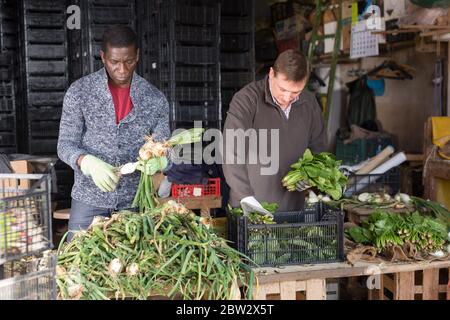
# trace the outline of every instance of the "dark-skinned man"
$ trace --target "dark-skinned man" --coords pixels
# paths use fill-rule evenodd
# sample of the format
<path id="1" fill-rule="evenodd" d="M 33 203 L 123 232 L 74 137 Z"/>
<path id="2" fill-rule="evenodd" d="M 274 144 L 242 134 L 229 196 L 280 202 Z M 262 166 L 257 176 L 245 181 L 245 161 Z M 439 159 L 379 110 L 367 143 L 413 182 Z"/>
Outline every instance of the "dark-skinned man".
<path id="1" fill-rule="evenodd" d="M 74 231 L 87 229 L 95 216 L 109 216 L 113 211 L 129 209 L 136 191 L 139 179 L 139 173 L 118 177 L 117 168 L 129 162 L 134 162 L 138 155 L 138 151 L 144 142 L 144 136 L 151 134 L 157 140 L 166 140 L 170 135 L 168 102 L 162 93 L 135 72 L 139 57 L 137 37 L 133 30 L 124 26 L 111 26 L 104 32 L 100 54 L 105 67 L 72 83 L 65 95 L 58 142 L 58 157 L 72 167 L 75 173 L 75 182 L 71 193 L 72 201 L 70 214 L 68 239 L 72 239 Z"/>

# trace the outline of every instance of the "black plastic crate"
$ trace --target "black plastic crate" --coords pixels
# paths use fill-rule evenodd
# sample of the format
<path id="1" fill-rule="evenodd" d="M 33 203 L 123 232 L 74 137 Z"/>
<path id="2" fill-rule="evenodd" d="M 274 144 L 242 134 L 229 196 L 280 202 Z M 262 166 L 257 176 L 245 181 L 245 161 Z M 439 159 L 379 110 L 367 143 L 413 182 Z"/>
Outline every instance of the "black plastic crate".
<path id="1" fill-rule="evenodd" d="M 132 3 L 132 1 L 126 0 L 106 0 L 108 1 L 102 0 L 90 0 L 90 4 L 93 6 L 98 7 L 130 7 Z"/>
<path id="2" fill-rule="evenodd" d="M 218 90 L 213 87 L 182 87 L 176 86 L 175 99 L 178 101 L 218 101 Z"/>
<path id="3" fill-rule="evenodd" d="M 365 192 L 384 192 L 393 195 L 400 191 L 400 171 L 399 167 L 395 167 L 383 174 L 367 174 L 359 175 L 353 174 L 348 177 L 348 181 L 344 196 L 347 197 Z"/>
<path id="4" fill-rule="evenodd" d="M 65 91 L 67 87 L 68 82 L 66 77 L 59 77 L 55 76 L 57 77 L 28 77 L 27 82 L 28 80 L 28 90 L 35 91 Z"/>
<path id="5" fill-rule="evenodd" d="M 175 40 L 179 42 L 184 42 L 188 43 L 199 44 L 217 42 L 219 36 L 214 26 L 200 27 L 202 26 L 193 26 L 177 25 L 174 30 Z M 163 29 L 161 33 L 161 41 L 167 42 L 171 40 L 168 29 Z"/>
<path id="6" fill-rule="evenodd" d="M 101 44 L 104 32 L 110 26 L 108 25 L 92 25 L 90 31 L 91 29 L 91 42 Z M 125 23 L 119 24 L 121 25 L 128 26 L 132 28 L 133 28 L 133 21 L 131 18 Z"/>
<path id="7" fill-rule="evenodd" d="M 12 70 L 4 68 L 1 68 L 0 71 L 0 83 L 4 81 L 5 82 L 11 81 L 12 79 Z"/>
<path id="8" fill-rule="evenodd" d="M 251 33 L 253 29 L 253 25 L 252 20 L 248 18 L 236 17 L 222 17 L 221 20 L 221 33 Z"/>
<path id="9" fill-rule="evenodd" d="M 63 105 L 63 101 L 65 93 L 63 92 L 29 92 L 28 95 L 28 100 L 27 102 L 29 106 L 36 107 L 42 106 L 43 107 L 50 106 L 59 107 Z"/>
<path id="10" fill-rule="evenodd" d="M 173 121 L 179 122 L 192 121 L 220 121 L 219 114 L 219 107 L 216 105 L 209 105 L 205 106 L 199 105 L 191 105 L 187 106 L 181 105 L 177 105 L 175 115 Z"/>
<path id="11" fill-rule="evenodd" d="M 173 56 L 171 59 L 170 53 L 171 53 L 168 46 L 164 46 L 162 49 L 162 62 L 169 62 L 175 62 L 189 64 L 214 64 L 218 62 L 218 50 L 214 47 L 207 47 L 185 46 L 177 46 L 173 52 Z"/>
<path id="12" fill-rule="evenodd" d="M 57 143 L 58 139 L 35 139 L 31 138 L 33 139 L 29 139 L 29 149 L 30 154 L 35 155 L 52 155 L 57 154 Z"/>
<path id="13" fill-rule="evenodd" d="M 40 28 L 60 28 L 66 25 L 66 14 L 48 14 L 36 13 L 24 13 L 24 22 L 26 27 L 31 27 L 31 28 L 35 27 Z"/>
<path id="14" fill-rule="evenodd" d="M 253 73 L 249 72 L 222 72 L 221 75 L 221 87 L 224 88 L 241 88 L 248 84 L 254 80 L 253 75 Z"/>
<path id="15" fill-rule="evenodd" d="M 60 44 L 64 45 L 66 38 L 66 31 L 63 27 L 60 30 L 56 29 L 41 29 L 27 30 L 26 34 L 27 40 L 30 44 Z"/>
<path id="16" fill-rule="evenodd" d="M 27 57 L 31 59 L 62 59 L 66 58 L 67 53 L 66 47 L 62 45 L 50 45 L 28 44 L 27 47 Z"/>
<path id="17" fill-rule="evenodd" d="M 74 184 L 60 184 L 58 183 L 57 189 L 58 188 L 57 192 L 55 195 L 54 200 L 58 201 L 68 199 L 72 198 L 71 197 L 71 192 L 73 185 Z"/>
<path id="18" fill-rule="evenodd" d="M 59 121 L 61 117 L 62 113 L 62 106 L 58 106 L 60 107 L 48 107 L 36 108 L 30 107 L 27 109 L 28 119 L 30 121 L 40 121 L 55 120 Z"/>
<path id="19" fill-rule="evenodd" d="M 90 23 L 95 24 L 108 24 L 106 25 L 115 24 L 128 24 L 130 20 L 132 20 L 135 15 L 134 10 L 130 7 L 113 8 L 111 7 L 90 7 Z"/>
<path id="20" fill-rule="evenodd" d="M 73 170 L 69 167 L 69 169 L 65 169 L 55 170 L 56 176 L 56 183 L 59 185 L 70 185 L 74 183 L 74 174 Z"/>
<path id="21" fill-rule="evenodd" d="M 1 54 L 0 57 L 0 67 L 5 68 L 5 67 L 9 68 L 11 65 L 11 56 L 8 54 Z"/>
<path id="22" fill-rule="evenodd" d="M 14 112 L 9 114 L 0 114 L 0 131 L 13 131 L 15 130 L 16 120 Z"/>
<path id="23" fill-rule="evenodd" d="M 224 69 L 249 69 L 249 68 L 252 64 L 251 65 L 252 59 L 251 54 L 246 52 L 244 53 L 227 53 L 221 52 L 220 57 L 221 68 Z"/>
<path id="24" fill-rule="evenodd" d="M 275 266 L 299 264 L 330 263 L 344 260 L 343 233 L 343 212 L 327 206 L 321 203 L 312 206 L 295 212 L 278 212 L 274 214 L 274 220 L 277 224 L 252 224 L 245 218 L 228 214 L 228 237 L 234 247 L 260 266 Z"/>
<path id="25" fill-rule="evenodd" d="M 387 34 L 386 36 L 386 40 L 388 43 L 395 42 L 410 41 L 414 40 L 416 33 L 414 32 L 407 33 L 403 32 L 404 33 L 399 33 L 393 34 L 395 33 Z M 398 19 L 392 19 L 387 21 L 386 22 L 386 30 L 388 31 L 392 31 L 400 29 L 400 28 L 398 24 Z"/>
<path id="26" fill-rule="evenodd" d="M 93 62 L 93 72 L 97 71 L 104 67 L 103 62 L 99 59 L 95 59 Z"/>
<path id="27" fill-rule="evenodd" d="M 0 33 L 0 49 L 4 51 L 13 50 L 17 48 L 18 47 L 17 36 L 12 35 L 10 34 Z"/>
<path id="28" fill-rule="evenodd" d="M 225 105 L 229 105 L 234 95 L 238 90 L 221 90 L 222 104 Z"/>
<path id="29" fill-rule="evenodd" d="M 221 13 L 222 16 L 247 16 L 252 14 L 253 8 L 253 1 L 251 0 L 222 0 Z"/>
<path id="30" fill-rule="evenodd" d="M 30 121 L 29 124 L 29 135 L 34 138 L 39 138 L 43 137 L 52 138 L 56 138 L 58 137 L 60 121 L 56 120 L 50 120 L 46 121 Z"/>
<path id="31" fill-rule="evenodd" d="M 355 140 L 348 144 L 344 144 L 343 140 L 338 137 L 336 140 L 336 159 L 341 160 L 343 164 L 350 165 L 356 164 L 367 159 L 376 155 L 389 145 L 393 145 L 392 137 L 381 137 L 369 139 L 359 139 Z"/>
<path id="32" fill-rule="evenodd" d="M 175 82 L 199 83 L 212 82 L 217 81 L 217 71 L 215 67 L 180 67 L 182 66 L 176 68 L 175 73 Z M 169 70 L 165 70 L 161 71 L 161 81 L 172 81 Z"/>
<path id="33" fill-rule="evenodd" d="M 15 13 L 15 8 L 11 6 L 8 6 L 4 4 L 0 3 L 1 6 L 0 11 L 0 20 L 7 18 L 7 19 L 15 16 L 16 12 Z"/>
<path id="34" fill-rule="evenodd" d="M 67 61 L 38 61 L 32 60 L 27 62 L 27 75 L 41 75 L 45 76 L 56 75 L 63 75 L 67 73 Z"/>
<path id="35" fill-rule="evenodd" d="M 24 9 L 26 10 L 30 10 L 36 12 L 36 11 L 45 13 L 58 12 L 65 12 L 67 8 L 65 1 L 57 0 L 25 0 L 23 1 L 24 5 Z"/>
<path id="36" fill-rule="evenodd" d="M 101 62 L 100 52 L 101 48 L 102 50 L 101 43 L 99 42 L 92 42 L 91 44 L 91 48 L 93 60 L 100 60 Z"/>
<path id="37" fill-rule="evenodd" d="M 15 102 L 14 98 L 10 98 L 0 97 L 0 112 L 15 112 Z"/>
<path id="38" fill-rule="evenodd" d="M 250 34 L 222 34 L 221 37 L 221 51 L 247 51 L 252 49 L 254 38 L 253 40 L 253 35 L 249 33 Z"/>
<path id="39" fill-rule="evenodd" d="M 16 134 L 13 132 L 1 132 L 0 135 L 0 146 L 3 147 L 7 147 L 16 146 Z"/>
<path id="40" fill-rule="evenodd" d="M 0 147 L 0 154 L 12 154 L 17 153 L 17 146 L 14 146 L 10 147 Z"/>
<path id="41" fill-rule="evenodd" d="M 180 4 L 172 5 L 164 3 L 161 12 L 161 22 L 166 23 L 173 19 L 176 22 L 189 25 L 213 25 L 217 24 L 219 13 L 219 8 L 216 6 L 192 6 Z"/>
<path id="42" fill-rule="evenodd" d="M 0 82 L 0 96 L 3 96 L 10 97 L 14 95 L 14 86 L 12 82 Z"/>

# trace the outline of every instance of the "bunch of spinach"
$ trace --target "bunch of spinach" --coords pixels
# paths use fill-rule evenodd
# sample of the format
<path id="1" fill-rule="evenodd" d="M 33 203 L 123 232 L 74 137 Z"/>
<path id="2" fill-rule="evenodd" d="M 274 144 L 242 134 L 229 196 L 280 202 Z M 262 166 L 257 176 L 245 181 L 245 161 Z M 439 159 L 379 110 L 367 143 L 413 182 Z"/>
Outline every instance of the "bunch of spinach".
<path id="1" fill-rule="evenodd" d="M 373 245 L 380 250 L 391 247 L 395 245 L 402 245 L 408 242 L 415 245 L 419 251 L 432 252 L 443 248 L 447 237 L 447 227 L 439 220 L 435 218 L 427 216 L 423 216 L 417 211 L 410 214 L 399 214 L 382 211 L 376 211 L 370 216 L 368 220 L 362 222 L 362 226 L 356 226 L 346 230 L 346 236 L 358 243 L 368 244 Z"/>
<path id="2" fill-rule="evenodd" d="M 342 197 L 344 189 L 347 183 L 347 178 L 339 169 L 341 161 L 336 160 L 334 156 L 330 153 L 323 152 L 314 156 L 309 149 L 306 149 L 302 157 L 295 163 L 291 166 L 292 170 L 283 178 L 282 183 L 289 191 L 296 191 L 296 185 L 299 181 L 303 181 L 312 187 L 316 187 L 321 191 L 326 193 L 331 196 L 335 201 Z"/>

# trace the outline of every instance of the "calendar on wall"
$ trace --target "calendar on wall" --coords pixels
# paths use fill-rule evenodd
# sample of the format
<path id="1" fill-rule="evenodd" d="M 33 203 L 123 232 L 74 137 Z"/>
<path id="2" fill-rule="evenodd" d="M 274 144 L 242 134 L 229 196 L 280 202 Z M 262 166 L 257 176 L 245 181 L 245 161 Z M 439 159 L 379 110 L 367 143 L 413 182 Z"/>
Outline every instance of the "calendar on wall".
<path id="1" fill-rule="evenodd" d="M 377 35 L 372 33 L 374 30 L 368 30 L 367 27 L 366 21 L 361 21 L 352 26 L 351 34 L 351 44 L 350 57 L 351 59 L 364 57 L 375 56 L 379 54 L 379 41 L 380 37 Z"/>

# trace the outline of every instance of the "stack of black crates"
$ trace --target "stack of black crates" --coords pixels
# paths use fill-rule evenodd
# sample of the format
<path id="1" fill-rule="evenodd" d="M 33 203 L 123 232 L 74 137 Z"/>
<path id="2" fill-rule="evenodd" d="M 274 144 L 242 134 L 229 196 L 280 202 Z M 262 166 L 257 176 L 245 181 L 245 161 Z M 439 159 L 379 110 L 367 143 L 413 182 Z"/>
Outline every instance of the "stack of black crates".
<path id="1" fill-rule="evenodd" d="M 21 0 L 19 11 L 21 17 L 20 28 L 21 85 L 23 108 L 20 114 L 22 118 L 22 125 L 26 134 L 22 139 L 21 152 L 42 156 L 56 156 L 60 121 L 65 93 L 69 85 L 68 38 L 66 27 L 66 15 L 67 5 L 65 1 L 47 0 Z M 73 172 L 71 168 L 59 160 L 55 166 L 56 172 L 57 189 L 53 190 L 58 209 L 70 206 L 70 193 L 73 182 Z"/>
<path id="2" fill-rule="evenodd" d="M 222 106 L 223 118 L 225 121 L 230 102 L 234 94 L 247 84 L 251 82 L 255 79 L 255 56 L 254 33 L 255 26 L 254 10 L 255 0 L 222 0 L 221 13 L 221 79 Z"/>
<path id="3" fill-rule="evenodd" d="M 68 71 L 66 22 L 66 8 L 65 1 L 39 0 L 23 0 L 22 15 L 22 72 L 25 112 L 24 117 L 27 121 L 28 133 L 28 150 L 31 155 L 55 155 L 59 128 L 59 122 L 61 115 L 64 95 L 68 85 Z"/>
<path id="4" fill-rule="evenodd" d="M 18 18 L 16 1 L 10 0 L 0 0 L 0 153 L 16 153 L 18 148 L 17 133 L 17 124 L 18 120 L 17 115 L 18 110 L 17 91 L 18 84 L 17 51 L 18 47 L 17 36 L 17 28 Z"/>
<path id="5" fill-rule="evenodd" d="M 100 55 L 101 44 L 103 34 L 107 27 L 111 25 L 125 25 L 134 29 L 136 24 L 136 14 L 135 1 L 119 0 L 75 0 L 70 3 L 76 5 L 80 8 L 82 25 L 80 29 L 73 29 L 68 31 L 69 35 L 71 69 L 71 80 L 76 80 L 83 76 L 99 70 L 103 67 Z"/>
<path id="6" fill-rule="evenodd" d="M 218 0 L 169 0 L 167 1 L 154 1 L 150 3 L 148 9 L 150 14 L 142 27 L 138 28 L 146 42 L 142 44 L 143 58 L 148 63 L 144 66 L 144 76 L 165 94 L 170 104 L 170 119 L 172 129 L 194 127 L 194 121 L 201 121 L 204 128 L 221 128 L 220 67 L 220 4 Z"/>

